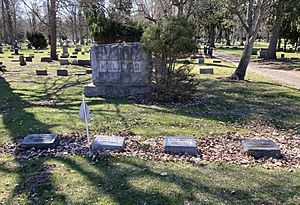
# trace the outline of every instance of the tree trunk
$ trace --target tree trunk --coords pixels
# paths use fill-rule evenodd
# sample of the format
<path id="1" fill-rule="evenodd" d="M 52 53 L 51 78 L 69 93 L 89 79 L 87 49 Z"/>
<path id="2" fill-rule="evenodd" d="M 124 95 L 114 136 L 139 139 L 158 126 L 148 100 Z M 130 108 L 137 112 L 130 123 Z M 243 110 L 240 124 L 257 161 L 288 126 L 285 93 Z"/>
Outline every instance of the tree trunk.
<path id="1" fill-rule="evenodd" d="M 1 0 L 1 4 L 2 18 L 2 28 L 3 34 L 2 32 L 3 37 L 2 35 L 2 40 L 3 40 L 5 39 L 7 35 L 6 24 L 6 18 L 5 13 L 4 0 Z"/>
<path id="2" fill-rule="evenodd" d="M 226 46 L 230 46 L 231 45 L 230 36 L 230 30 L 228 29 L 226 29 L 224 34 L 225 36 L 226 42 Z"/>
<path id="3" fill-rule="evenodd" d="M 284 52 L 288 51 L 287 50 L 287 47 L 288 39 L 284 39 Z"/>
<path id="4" fill-rule="evenodd" d="M 276 11 L 276 16 L 272 31 L 272 35 L 270 41 L 268 49 L 268 54 L 267 58 L 270 59 L 275 59 L 277 58 L 276 53 L 277 49 L 276 48 L 278 40 L 280 36 L 280 30 L 282 22 L 284 10 L 284 7 L 283 0 L 280 0 L 278 3 Z"/>
<path id="5" fill-rule="evenodd" d="M 57 31 L 56 32 L 57 27 L 56 22 L 56 0 L 51 0 L 50 3 L 50 23 L 51 41 L 51 59 L 54 60 L 58 60 L 56 49 Z"/>
<path id="6" fill-rule="evenodd" d="M 253 50 L 254 41 L 247 41 L 242 55 L 241 59 L 237 68 L 234 73 L 230 78 L 230 79 L 235 80 L 243 80 L 245 79 L 246 71 L 247 68 L 251 58 L 252 48 Z"/>
<path id="7" fill-rule="evenodd" d="M 243 35 L 243 31 L 242 27 L 240 27 L 239 34 L 239 38 L 240 46 L 244 46 Z"/>
<path id="8" fill-rule="evenodd" d="M 257 1 L 257 2 L 256 6 L 254 0 L 250 0 L 248 5 L 247 12 L 247 23 L 243 22 L 243 24 L 247 32 L 246 39 L 246 44 L 244 48 L 243 54 L 237 68 L 233 74 L 230 78 L 230 79 L 235 80 L 244 80 L 245 78 L 247 68 L 251 58 L 252 49 L 256 39 L 265 14 L 268 1 L 262 1 L 264 0 Z M 258 8 L 254 9 L 254 6 Z"/>
<path id="9" fill-rule="evenodd" d="M 6 24 L 8 29 L 7 30 L 8 32 L 6 38 L 6 42 L 9 44 L 13 44 L 11 43 L 15 40 L 13 34 L 14 33 L 13 28 L 13 24 L 11 12 L 11 5 L 9 0 L 4 0 L 5 5 L 6 9 L 6 15 L 7 13 L 6 18 L 7 16 L 6 20 Z"/>
<path id="10" fill-rule="evenodd" d="M 217 27 L 213 24 L 211 24 L 209 28 L 209 42 L 208 42 L 210 47 L 215 47 L 215 38 L 216 34 L 215 27 Z"/>

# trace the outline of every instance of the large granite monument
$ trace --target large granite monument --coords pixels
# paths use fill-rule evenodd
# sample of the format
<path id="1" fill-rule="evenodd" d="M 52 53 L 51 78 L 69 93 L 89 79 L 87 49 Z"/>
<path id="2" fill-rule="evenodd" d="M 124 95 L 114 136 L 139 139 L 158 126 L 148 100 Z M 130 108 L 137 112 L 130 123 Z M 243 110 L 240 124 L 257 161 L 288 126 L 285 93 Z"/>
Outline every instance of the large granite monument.
<path id="1" fill-rule="evenodd" d="M 121 97 L 134 96 L 146 93 L 147 91 L 147 83 L 149 78 L 148 68 L 150 60 L 150 56 L 148 54 L 141 50 L 140 43 L 136 42 L 134 43 L 112 44 L 97 45 L 92 47 L 91 52 L 92 79 L 92 83 L 84 87 L 84 92 L 87 97 Z"/>

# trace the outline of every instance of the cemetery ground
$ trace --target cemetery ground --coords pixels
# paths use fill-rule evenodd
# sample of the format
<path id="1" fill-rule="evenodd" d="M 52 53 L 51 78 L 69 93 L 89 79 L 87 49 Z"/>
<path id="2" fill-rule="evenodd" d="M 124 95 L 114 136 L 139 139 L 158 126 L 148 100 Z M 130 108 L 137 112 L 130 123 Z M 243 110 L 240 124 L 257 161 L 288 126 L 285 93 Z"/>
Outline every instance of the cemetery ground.
<path id="1" fill-rule="evenodd" d="M 102 156 L 91 157 L 88 152 L 79 154 L 73 148 L 84 147 L 85 131 L 83 123 L 78 116 L 83 86 L 91 82 L 91 75 L 75 76 L 75 72 L 83 72 L 88 68 L 71 65 L 63 66 L 69 70 L 69 76 L 63 77 L 56 76 L 56 70 L 61 67 L 58 62 L 40 63 L 40 57 L 47 54 L 35 54 L 34 62 L 29 62 L 23 67 L 7 58 L 7 53 L 2 60 L 7 67 L 7 72 L 0 76 L 0 147 L 0 203 L 7 204 L 300 204 L 299 136 L 300 132 L 300 94 L 299 90 L 284 86 L 272 80 L 252 73 L 248 73 L 246 82 L 229 82 L 225 79 L 235 70 L 229 62 L 214 63 L 208 58 L 201 67 L 206 68 L 214 68 L 215 75 L 197 75 L 200 83 L 194 100 L 181 104 L 169 104 L 165 105 L 138 103 L 131 99 L 119 99 L 87 98 L 87 103 L 93 115 L 89 125 L 91 135 L 105 133 L 125 136 L 129 144 L 124 154 L 114 153 L 110 157 Z M 16 143 L 30 133 L 56 133 L 62 135 L 65 143 L 61 151 L 50 150 L 46 153 L 31 150 L 23 157 L 14 147 Z M 273 139 L 281 148 L 285 158 L 281 160 L 260 160 L 256 161 L 242 153 L 240 142 L 242 138 L 264 138 Z M 166 156 L 161 153 L 161 136 L 173 136 L 195 136 L 202 154 L 202 159 L 188 159 L 178 156 Z M 47 68 L 48 76 L 35 76 L 35 70 Z M 194 72 L 199 74 L 199 66 L 194 64 Z M 88 54 L 81 57 L 88 60 Z M 140 153 L 130 151 L 143 150 Z"/>

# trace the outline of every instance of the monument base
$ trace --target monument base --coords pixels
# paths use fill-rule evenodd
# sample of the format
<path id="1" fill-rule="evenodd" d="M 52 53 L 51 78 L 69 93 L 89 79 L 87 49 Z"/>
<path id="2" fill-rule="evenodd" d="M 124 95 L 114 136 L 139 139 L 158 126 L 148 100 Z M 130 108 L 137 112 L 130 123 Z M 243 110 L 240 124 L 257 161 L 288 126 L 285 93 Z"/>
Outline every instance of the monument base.
<path id="1" fill-rule="evenodd" d="M 119 98 L 131 96 L 136 96 L 145 94 L 148 90 L 148 87 L 145 85 L 141 85 L 121 84 L 112 84 L 94 85 L 92 82 L 91 84 L 85 85 L 84 88 L 84 93 L 86 97 L 114 97 Z"/>

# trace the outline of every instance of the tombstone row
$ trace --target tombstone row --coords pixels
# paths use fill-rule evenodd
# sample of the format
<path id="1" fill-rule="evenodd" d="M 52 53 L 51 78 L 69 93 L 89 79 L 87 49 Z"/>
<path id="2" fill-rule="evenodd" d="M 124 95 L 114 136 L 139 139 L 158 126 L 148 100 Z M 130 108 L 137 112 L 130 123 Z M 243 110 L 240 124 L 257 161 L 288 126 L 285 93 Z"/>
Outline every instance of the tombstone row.
<path id="1" fill-rule="evenodd" d="M 200 150 L 198 150 L 196 141 L 194 137 L 184 136 L 165 136 L 163 142 L 163 146 L 164 152 L 169 154 L 199 156 L 200 154 Z M 274 141 L 270 140 L 253 140 L 247 139 L 240 142 L 242 143 L 243 151 L 256 159 L 267 157 L 278 158 L 282 157 L 280 149 L 278 145 Z M 21 143 L 21 146 L 25 148 L 30 148 L 34 147 L 40 149 L 54 148 L 58 145 L 60 140 L 59 135 L 55 134 L 31 134 L 27 135 Z M 94 141 L 92 142 L 91 149 L 96 152 L 100 152 L 104 150 L 115 150 L 122 151 L 125 147 L 125 138 L 121 136 L 100 135 L 96 135 Z"/>
<path id="2" fill-rule="evenodd" d="M 64 69 L 58 69 L 56 73 L 58 77 L 59 76 L 69 76 L 68 70 Z M 48 74 L 47 70 L 43 69 L 38 69 L 40 70 L 36 70 L 36 75 L 41 76 L 47 76 Z M 82 76 L 88 74 L 92 74 L 92 70 L 87 70 L 84 72 L 77 72 L 76 71 L 75 76 Z"/>

